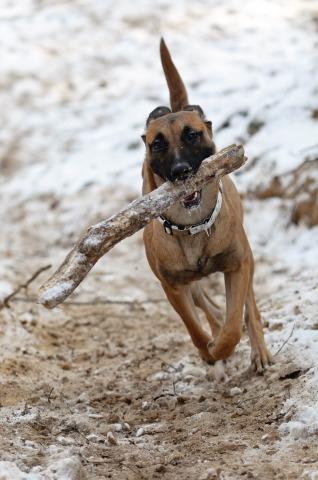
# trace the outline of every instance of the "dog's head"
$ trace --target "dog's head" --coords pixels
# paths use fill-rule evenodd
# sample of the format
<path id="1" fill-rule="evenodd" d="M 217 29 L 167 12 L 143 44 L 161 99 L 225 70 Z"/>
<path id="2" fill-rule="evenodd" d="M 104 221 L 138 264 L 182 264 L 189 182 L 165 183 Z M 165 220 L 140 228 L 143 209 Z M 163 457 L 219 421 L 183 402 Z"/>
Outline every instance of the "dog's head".
<path id="1" fill-rule="evenodd" d="M 159 176 L 163 179 L 172 181 L 183 180 L 195 174 L 204 159 L 215 153 L 215 146 L 212 140 L 212 131 L 211 122 L 207 121 L 201 108 L 195 105 L 190 105 L 183 108 L 183 110 L 172 114 L 168 107 L 159 107 L 149 114 L 146 125 L 146 134 L 142 136 L 146 146 L 146 161 L 153 173 Z"/>

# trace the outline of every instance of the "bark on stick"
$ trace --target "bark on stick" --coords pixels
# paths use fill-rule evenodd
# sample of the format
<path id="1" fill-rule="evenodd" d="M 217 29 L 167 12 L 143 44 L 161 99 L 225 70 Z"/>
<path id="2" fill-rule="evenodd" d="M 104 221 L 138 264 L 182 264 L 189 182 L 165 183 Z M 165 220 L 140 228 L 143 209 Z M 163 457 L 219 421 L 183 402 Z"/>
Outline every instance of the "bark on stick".
<path id="1" fill-rule="evenodd" d="M 131 203 L 119 212 L 108 219 L 90 227 L 84 237 L 77 242 L 64 261 L 53 275 L 41 288 L 39 293 L 38 302 L 48 309 L 52 309 L 64 301 L 77 287 L 100 258 L 119 242 L 125 238 L 132 235 L 144 227 L 152 220 L 170 208 L 174 203 L 200 189 L 209 182 L 214 181 L 237 169 L 245 163 L 244 150 L 242 146 L 233 145 L 204 160 L 195 176 L 181 183 L 175 183 L 167 182 L 147 195 L 139 198 Z"/>

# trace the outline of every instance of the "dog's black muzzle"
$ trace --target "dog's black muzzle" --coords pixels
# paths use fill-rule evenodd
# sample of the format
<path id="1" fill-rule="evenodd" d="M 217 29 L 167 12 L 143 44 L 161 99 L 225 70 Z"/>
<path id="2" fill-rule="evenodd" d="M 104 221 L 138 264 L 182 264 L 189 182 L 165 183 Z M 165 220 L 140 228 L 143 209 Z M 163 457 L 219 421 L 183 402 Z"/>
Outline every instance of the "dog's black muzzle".
<path id="1" fill-rule="evenodd" d="M 184 162 L 177 163 L 172 165 L 169 180 L 173 181 L 180 180 L 185 180 L 191 176 L 193 175 L 193 169 L 191 165 L 187 162 L 182 161 Z"/>

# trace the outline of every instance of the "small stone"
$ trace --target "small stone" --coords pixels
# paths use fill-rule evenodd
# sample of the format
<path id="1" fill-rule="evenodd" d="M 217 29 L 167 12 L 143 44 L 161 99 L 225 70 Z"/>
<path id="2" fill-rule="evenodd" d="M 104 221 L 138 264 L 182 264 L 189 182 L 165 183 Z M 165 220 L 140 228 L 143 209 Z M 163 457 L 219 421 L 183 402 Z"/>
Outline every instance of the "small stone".
<path id="1" fill-rule="evenodd" d="M 247 474 L 247 472 L 244 468 L 243 470 L 239 470 L 238 473 L 239 475 L 243 476 Z"/>
<path id="2" fill-rule="evenodd" d="M 97 435 L 93 433 L 94 434 L 91 434 L 86 437 L 87 439 L 88 440 L 93 443 L 98 443 L 100 439 Z"/>
<path id="3" fill-rule="evenodd" d="M 238 387 L 235 387 L 230 390 L 230 395 L 233 396 L 238 395 L 242 393 L 242 389 Z"/>
<path id="4" fill-rule="evenodd" d="M 110 430 L 107 434 L 107 440 L 110 445 L 118 445 L 117 439 L 116 439 L 111 431 Z"/>
<path id="5" fill-rule="evenodd" d="M 161 464 L 157 466 L 156 465 L 155 472 L 160 473 L 164 473 L 166 469 L 164 465 L 162 464 Z"/>
<path id="6" fill-rule="evenodd" d="M 112 424 L 113 422 L 113 424 L 118 423 L 120 423 L 121 419 L 121 417 L 116 413 L 110 413 L 107 419 L 107 422 Z"/>
<path id="7" fill-rule="evenodd" d="M 85 392 L 83 392 L 83 393 L 79 395 L 76 401 L 76 403 L 80 403 L 89 404 L 90 400 L 90 399 L 87 393 Z"/>

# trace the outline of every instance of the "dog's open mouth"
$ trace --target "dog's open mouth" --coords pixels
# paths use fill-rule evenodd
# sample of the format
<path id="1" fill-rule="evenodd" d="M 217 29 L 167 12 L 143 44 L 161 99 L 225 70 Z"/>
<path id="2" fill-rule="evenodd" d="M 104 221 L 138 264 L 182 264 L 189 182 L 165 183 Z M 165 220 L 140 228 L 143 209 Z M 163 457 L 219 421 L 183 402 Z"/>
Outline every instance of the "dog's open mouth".
<path id="1" fill-rule="evenodd" d="M 181 200 L 182 205 L 186 208 L 191 208 L 199 205 L 201 201 L 202 194 L 202 190 L 199 190 L 185 197 Z"/>

